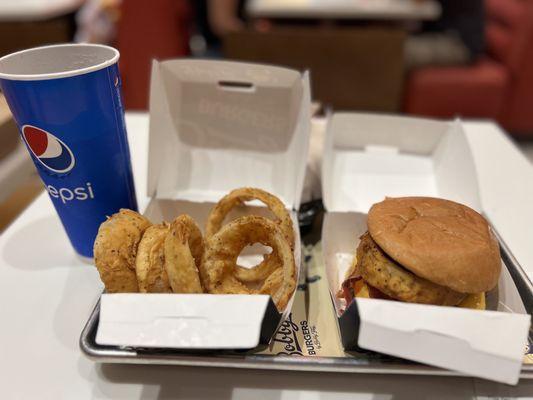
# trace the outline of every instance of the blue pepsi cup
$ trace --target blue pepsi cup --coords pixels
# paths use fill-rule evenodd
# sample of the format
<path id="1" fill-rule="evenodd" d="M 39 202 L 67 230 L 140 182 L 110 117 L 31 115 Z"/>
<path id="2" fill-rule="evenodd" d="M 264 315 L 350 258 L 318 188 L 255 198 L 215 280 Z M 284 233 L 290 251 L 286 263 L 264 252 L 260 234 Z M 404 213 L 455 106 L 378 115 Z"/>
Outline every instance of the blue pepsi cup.
<path id="1" fill-rule="evenodd" d="M 76 252 L 85 257 L 93 257 L 93 245 L 100 223 L 121 208 L 137 209 L 130 157 L 124 120 L 124 111 L 121 96 L 121 82 L 117 63 L 119 54 L 117 50 L 107 46 L 88 44 L 66 44 L 35 48 L 14 53 L 0 58 L 0 86 L 39 174 Z"/>

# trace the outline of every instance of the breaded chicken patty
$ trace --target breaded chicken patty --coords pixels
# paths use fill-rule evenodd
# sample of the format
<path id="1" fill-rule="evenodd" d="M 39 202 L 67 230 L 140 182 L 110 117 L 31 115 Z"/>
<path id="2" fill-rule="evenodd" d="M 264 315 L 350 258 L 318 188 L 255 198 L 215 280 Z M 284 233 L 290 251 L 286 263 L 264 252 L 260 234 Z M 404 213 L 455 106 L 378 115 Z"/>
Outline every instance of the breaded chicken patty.
<path id="1" fill-rule="evenodd" d="M 357 250 L 357 264 L 356 268 L 366 282 L 392 298 L 407 302 L 427 304 L 454 306 L 461 302 L 466 295 L 452 290 L 446 287 L 438 285 L 415 275 L 402 267 L 384 253 L 367 232 L 361 237 L 361 241 Z"/>

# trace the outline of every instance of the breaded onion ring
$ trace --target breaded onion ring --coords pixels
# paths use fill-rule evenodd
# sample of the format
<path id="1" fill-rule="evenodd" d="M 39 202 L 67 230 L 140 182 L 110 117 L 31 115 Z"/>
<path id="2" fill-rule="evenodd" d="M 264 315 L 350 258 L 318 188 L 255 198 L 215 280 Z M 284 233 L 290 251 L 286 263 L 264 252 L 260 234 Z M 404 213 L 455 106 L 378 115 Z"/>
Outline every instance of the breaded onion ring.
<path id="1" fill-rule="evenodd" d="M 140 293 L 168 293 L 172 292 L 165 266 L 164 242 L 170 227 L 167 223 L 150 226 L 144 233 L 138 247 L 136 262 L 136 271 L 139 288 Z"/>
<path id="2" fill-rule="evenodd" d="M 198 268 L 201 262 L 204 249 L 204 245 L 201 232 L 194 220 L 189 215 L 183 214 L 176 218 L 173 222 L 164 242 L 165 262 L 165 266 L 168 276 L 170 284 L 174 293 L 204 293 L 199 277 Z"/>
<path id="3" fill-rule="evenodd" d="M 254 294 L 254 291 L 249 289 L 239 281 L 233 276 L 233 275 L 229 274 L 224 276 L 219 285 L 215 287 L 211 293 L 216 294 Z"/>
<path id="4" fill-rule="evenodd" d="M 281 261 L 276 252 L 272 251 L 271 253 L 264 255 L 264 259 L 258 264 L 254 266 L 249 268 L 240 266 L 236 264 L 234 267 L 234 275 L 239 281 L 247 283 L 254 283 L 261 282 L 268 278 L 271 274 L 280 269 L 281 265 Z"/>
<path id="5" fill-rule="evenodd" d="M 94 255 L 94 261 L 107 292 L 111 293 L 134 292 L 138 292 L 138 287 L 135 267 L 138 244 L 145 230 L 151 225 L 150 221 L 136 212 L 126 209 L 121 209 L 119 212 L 113 215 L 100 225 L 93 249 Z"/>
<path id="6" fill-rule="evenodd" d="M 233 190 L 219 201 L 211 211 L 208 217 L 206 228 L 206 238 L 209 238 L 219 231 L 225 218 L 234 207 L 247 201 L 258 200 L 265 204 L 275 216 L 274 222 L 278 224 L 281 230 L 293 250 L 294 246 L 294 232 L 291 218 L 284 205 L 277 197 L 261 189 L 245 187 Z M 252 268 L 246 268 L 236 265 L 235 269 L 235 277 L 242 282 L 256 282 L 266 279 L 280 264 L 280 260 L 275 251 L 266 256 L 264 261 Z"/>
<path id="7" fill-rule="evenodd" d="M 277 253 L 280 258 L 283 279 L 278 288 L 272 294 L 272 298 L 279 311 L 284 310 L 296 287 L 296 271 L 292 249 L 277 224 L 265 218 L 258 216 L 246 216 L 237 219 L 222 227 L 219 232 L 207 239 L 203 260 L 200 271 L 206 289 L 211 293 L 234 293 L 248 292 L 250 291 L 237 281 L 233 275 L 234 267 L 238 256 L 245 246 L 257 243 L 272 247 L 273 251 Z"/>
<path id="8" fill-rule="evenodd" d="M 273 296 L 279 288 L 282 283 L 283 279 L 283 270 L 280 268 L 278 268 L 265 280 L 258 292 L 260 294 L 268 294 Z"/>

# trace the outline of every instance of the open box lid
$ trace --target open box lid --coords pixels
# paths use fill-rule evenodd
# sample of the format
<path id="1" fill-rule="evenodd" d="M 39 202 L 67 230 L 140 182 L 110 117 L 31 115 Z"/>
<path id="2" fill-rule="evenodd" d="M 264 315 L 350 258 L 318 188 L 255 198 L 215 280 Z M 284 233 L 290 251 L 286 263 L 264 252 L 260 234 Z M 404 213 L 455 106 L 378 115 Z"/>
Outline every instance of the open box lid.
<path id="1" fill-rule="evenodd" d="M 148 195 L 156 198 L 202 202 L 215 202 L 232 189 L 245 186 L 260 187 L 278 196 L 288 208 L 298 209 L 303 186 L 310 130 L 310 94 L 308 74 L 285 68 L 235 62 L 182 59 L 153 63 L 150 96 L 150 130 L 148 184 Z"/>
<path id="2" fill-rule="evenodd" d="M 446 122 L 424 119 L 372 114 L 348 113 L 336 113 L 331 116 L 328 123 L 322 170 L 324 204 L 327 211 L 353 211 L 367 213 L 372 204 L 382 201 L 385 197 L 420 196 L 441 197 L 464 204 L 478 211 L 482 210 L 475 166 L 468 142 L 460 121 Z"/>
<path id="3" fill-rule="evenodd" d="M 506 383 L 516 384 L 519 374 L 531 319 L 521 307 L 509 310 L 509 304 L 500 304 L 507 312 L 481 311 L 422 305 L 372 299 L 359 299 L 347 305 L 344 313 L 336 295 L 358 245 L 358 239 L 367 229 L 366 214 L 373 203 L 382 201 L 385 197 L 418 196 L 442 197 L 465 204 L 478 211 L 482 211 L 475 167 L 468 143 L 460 121 L 444 122 L 421 119 L 369 114 L 339 113 L 329 119 L 322 170 L 324 203 L 327 210 L 323 226 L 322 242 L 327 275 L 338 318 L 342 341 L 346 351 L 358 347 Z M 501 290 L 513 287 L 517 301 L 521 302 L 508 272 L 504 270 L 499 283 Z"/>

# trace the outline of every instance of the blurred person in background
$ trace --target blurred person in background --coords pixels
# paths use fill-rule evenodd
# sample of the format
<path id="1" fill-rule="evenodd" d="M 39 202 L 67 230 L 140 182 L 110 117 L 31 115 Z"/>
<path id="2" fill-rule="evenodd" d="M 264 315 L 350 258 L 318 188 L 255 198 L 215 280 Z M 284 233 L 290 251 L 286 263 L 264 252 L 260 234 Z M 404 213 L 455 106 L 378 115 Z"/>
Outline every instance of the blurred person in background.
<path id="1" fill-rule="evenodd" d="M 77 30 L 74 38 L 76 42 L 85 43 L 90 43 L 111 44 L 114 40 L 116 36 L 116 25 L 119 17 L 120 11 L 121 0 L 87 0 L 81 7 L 76 16 Z"/>
<path id="2" fill-rule="evenodd" d="M 405 48 L 405 63 L 407 70 L 428 66 L 439 66 L 462 65 L 473 63 L 483 53 L 485 45 L 485 37 L 484 33 L 485 23 L 484 0 L 437 0 L 442 10 L 441 16 L 436 20 L 423 23 L 420 30 L 407 38 Z M 420 3 L 428 0 L 414 0 Z"/>
<path id="3" fill-rule="evenodd" d="M 209 57 L 221 57 L 221 38 L 226 34 L 244 29 L 245 25 L 245 17 L 244 10 L 245 0 L 197 0 L 192 2 L 195 12 L 197 35 L 193 36 L 191 43 L 191 49 L 193 53 L 198 56 Z"/>
<path id="4" fill-rule="evenodd" d="M 248 22 L 245 11 L 246 0 L 196 0 L 190 3 L 194 6 L 196 27 L 197 33 L 191 38 L 191 51 L 195 56 L 206 57 L 221 57 L 222 38 L 228 34 L 241 31 L 247 28 Z M 271 23 L 267 20 L 263 19 L 253 20 L 253 29 L 264 32 L 270 29 Z"/>

